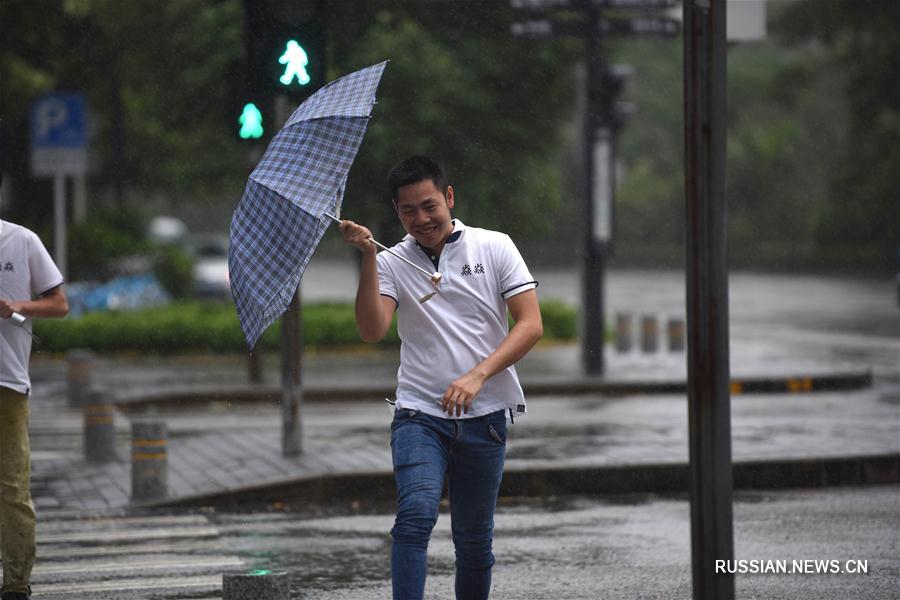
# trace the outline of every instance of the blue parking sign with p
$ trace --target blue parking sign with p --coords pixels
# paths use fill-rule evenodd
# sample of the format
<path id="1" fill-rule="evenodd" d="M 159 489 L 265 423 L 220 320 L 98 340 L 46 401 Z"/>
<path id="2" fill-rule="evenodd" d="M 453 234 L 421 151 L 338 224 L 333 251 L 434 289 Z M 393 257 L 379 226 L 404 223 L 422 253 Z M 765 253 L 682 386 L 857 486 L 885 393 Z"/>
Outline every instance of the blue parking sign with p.
<path id="1" fill-rule="evenodd" d="M 32 169 L 35 175 L 51 175 L 60 173 L 73 174 L 82 174 L 86 167 L 87 128 L 86 123 L 86 102 L 83 94 L 69 93 L 57 93 L 43 96 L 32 103 L 30 115 L 30 124 L 32 163 Z"/>
<path id="2" fill-rule="evenodd" d="M 85 119 L 85 100 L 83 95 L 73 94 L 53 94 L 41 98 L 32 104 L 31 124 L 32 132 L 32 144 L 36 147 L 65 147 L 70 148 L 84 146 L 86 142 Z"/>

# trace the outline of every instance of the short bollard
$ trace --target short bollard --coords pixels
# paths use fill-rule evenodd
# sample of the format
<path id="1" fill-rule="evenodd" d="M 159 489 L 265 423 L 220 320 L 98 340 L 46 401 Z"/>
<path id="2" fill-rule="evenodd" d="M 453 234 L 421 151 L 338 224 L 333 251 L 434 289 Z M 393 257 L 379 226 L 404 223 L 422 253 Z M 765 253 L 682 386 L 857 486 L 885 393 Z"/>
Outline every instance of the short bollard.
<path id="1" fill-rule="evenodd" d="M 641 323 L 641 347 L 643 352 L 648 353 L 652 353 L 658 351 L 658 326 L 656 317 L 651 315 L 642 316 Z"/>
<path id="2" fill-rule="evenodd" d="M 685 350 L 685 327 L 684 320 L 680 318 L 669 318 L 667 325 L 668 349 L 671 352 L 681 352 Z"/>
<path id="3" fill-rule="evenodd" d="M 267 570 L 259 570 L 246 573 L 227 573 L 223 575 L 223 600 L 290 600 L 290 580 L 287 572 L 274 572 Z"/>
<path id="4" fill-rule="evenodd" d="M 83 406 L 87 400 L 87 395 L 92 382 L 93 358 L 93 353 L 88 350 L 80 349 L 76 349 L 67 353 L 67 375 L 68 389 L 67 394 L 68 406 L 73 407 Z"/>
<path id="5" fill-rule="evenodd" d="M 624 353 L 631 351 L 632 347 L 632 318 L 630 314 L 624 313 L 618 313 L 616 316 L 616 330 L 615 345 L 617 352 Z"/>
<path id="6" fill-rule="evenodd" d="M 161 499 L 167 497 L 167 428 L 165 422 L 151 421 L 134 421 L 132 425 L 131 448 L 131 475 L 132 493 L 131 498 L 133 502 Z"/>
<path id="7" fill-rule="evenodd" d="M 111 394 L 100 390 L 89 390 L 86 394 L 86 399 L 83 407 L 84 421 L 84 449 L 85 459 L 89 462 L 106 462 L 116 460 L 116 439 L 114 423 L 114 409 Z"/>

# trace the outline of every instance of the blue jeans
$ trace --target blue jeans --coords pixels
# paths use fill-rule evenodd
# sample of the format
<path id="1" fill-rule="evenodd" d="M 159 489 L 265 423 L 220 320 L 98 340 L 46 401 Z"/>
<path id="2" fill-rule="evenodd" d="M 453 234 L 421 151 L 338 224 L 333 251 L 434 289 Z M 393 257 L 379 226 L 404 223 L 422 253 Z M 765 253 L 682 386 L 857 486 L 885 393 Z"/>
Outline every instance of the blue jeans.
<path id="1" fill-rule="evenodd" d="M 494 558 L 492 553 L 493 519 L 504 462 L 507 427 L 504 410 L 473 419 L 445 419 L 406 409 L 396 410 L 391 427 L 391 440 L 394 474 L 398 492 L 397 516 L 391 532 L 393 541 L 391 556 L 394 600 L 419 600 L 423 598 L 426 574 L 426 552 L 432 529 L 437 520 L 445 473 L 448 478 L 452 536 L 456 555 L 456 599 L 461 600 L 485 600 L 489 596 Z"/>

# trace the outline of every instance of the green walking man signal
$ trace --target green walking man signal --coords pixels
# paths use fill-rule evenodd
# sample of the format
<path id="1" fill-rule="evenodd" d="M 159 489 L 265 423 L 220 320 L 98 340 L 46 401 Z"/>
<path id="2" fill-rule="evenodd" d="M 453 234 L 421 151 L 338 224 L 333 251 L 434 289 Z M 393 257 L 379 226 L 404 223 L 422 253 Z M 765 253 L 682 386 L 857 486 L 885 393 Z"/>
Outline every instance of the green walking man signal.
<path id="1" fill-rule="evenodd" d="M 256 139 L 261 138 L 264 132 L 262 124 L 262 115 L 259 109 L 252 103 L 247 103 L 244 107 L 241 115 L 238 120 L 241 126 L 239 134 L 240 138 L 245 139 Z"/>
<path id="2" fill-rule="evenodd" d="M 282 84 L 289 87 L 295 77 L 299 85 L 304 86 L 308 84 L 311 80 L 306 68 L 309 63 L 309 59 L 307 54 L 303 47 L 295 40 L 289 40 L 286 44 L 285 50 L 279 59 L 279 63 L 285 65 L 284 72 L 279 79 Z"/>

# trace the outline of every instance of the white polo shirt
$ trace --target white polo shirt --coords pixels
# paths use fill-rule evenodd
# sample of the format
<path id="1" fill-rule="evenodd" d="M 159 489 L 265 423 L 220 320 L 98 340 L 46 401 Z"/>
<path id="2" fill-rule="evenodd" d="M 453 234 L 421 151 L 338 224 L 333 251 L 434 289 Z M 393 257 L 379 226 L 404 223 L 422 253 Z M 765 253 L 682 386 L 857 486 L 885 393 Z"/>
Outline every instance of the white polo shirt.
<path id="1" fill-rule="evenodd" d="M 398 331 L 401 342 L 401 354 L 395 407 L 418 410 L 434 416 L 449 418 L 441 406 L 441 400 L 450 383 L 473 368 L 496 350 L 508 333 L 506 299 L 538 286 L 509 235 L 484 229 L 467 227 L 458 219 L 453 219 L 454 230 L 442 249 L 437 269 L 442 275 L 437 294 L 423 304 L 418 299 L 435 288 L 422 273 L 386 252 L 378 253 L 377 260 L 380 293 L 397 301 Z M 514 365 L 487 380 L 468 413 L 459 418 L 473 418 L 504 409 L 520 414 L 525 412 L 525 400 Z M 432 259 L 410 234 L 391 249 L 429 272 L 435 271 Z"/>
<path id="2" fill-rule="evenodd" d="M 62 284 L 63 277 L 38 236 L 27 228 L 8 222 L 0 220 L 0 298 L 9 301 L 23 301 L 42 294 Z M 30 393 L 29 363 L 32 343 L 30 332 L 32 328 L 32 319 L 26 316 L 26 321 L 20 326 L 16 325 L 9 319 L 0 319 L 0 385 L 25 394 Z"/>

